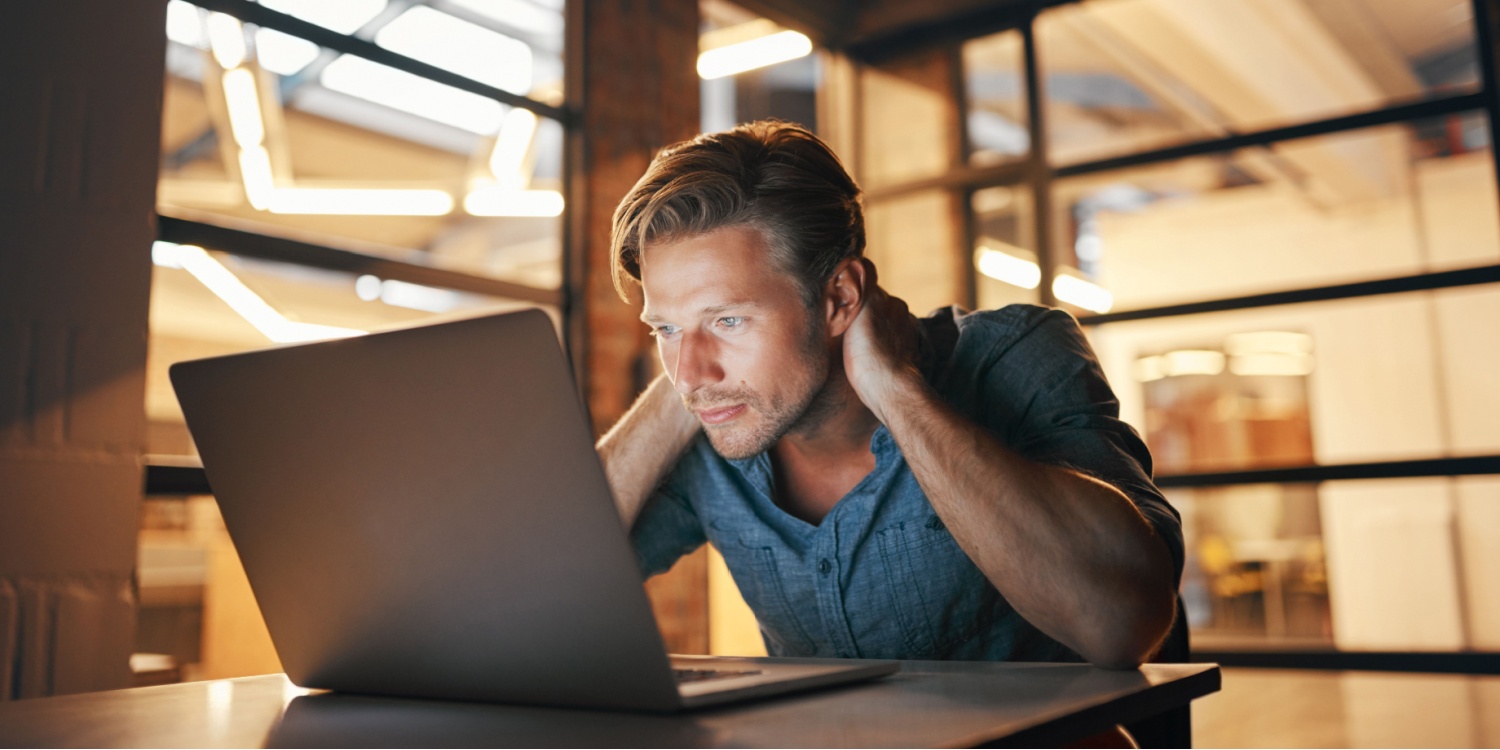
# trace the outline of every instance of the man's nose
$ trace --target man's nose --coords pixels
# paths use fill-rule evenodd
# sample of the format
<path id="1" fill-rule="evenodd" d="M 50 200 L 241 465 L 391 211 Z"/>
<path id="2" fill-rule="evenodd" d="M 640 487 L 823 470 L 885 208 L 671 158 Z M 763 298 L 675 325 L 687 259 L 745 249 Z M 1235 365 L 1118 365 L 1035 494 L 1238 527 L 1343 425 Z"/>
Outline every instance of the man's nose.
<path id="1" fill-rule="evenodd" d="M 722 371 L 717 363 L 716 346 L 711 338 L 701 333 L 684 331 L 679 340 L 676 349 L 676 359 L 671 371 L 674 386 L 681 395 L 689 395 L 704 386 L 718 382 L 722 377 Z"/>

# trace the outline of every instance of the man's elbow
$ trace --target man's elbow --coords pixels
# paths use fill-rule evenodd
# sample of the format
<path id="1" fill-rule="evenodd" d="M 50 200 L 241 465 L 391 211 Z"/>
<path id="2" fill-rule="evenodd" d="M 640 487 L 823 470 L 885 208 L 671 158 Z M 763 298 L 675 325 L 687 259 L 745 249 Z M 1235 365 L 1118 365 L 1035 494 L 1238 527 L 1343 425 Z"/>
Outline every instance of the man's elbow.
<path id="1" fill-rule="evenodd" d="M 1098 632 L 1100 636 L 1083 655 L 1091 664 L 1105 669 L 1132 670 L 1151 659 L 1170 632 L 1176 613 L 1176 598 L 1173 592 L 1140 598 L 1133 606 L 1126 607 L 1118 621 L 1111 626 L 1107 625 Z"/>

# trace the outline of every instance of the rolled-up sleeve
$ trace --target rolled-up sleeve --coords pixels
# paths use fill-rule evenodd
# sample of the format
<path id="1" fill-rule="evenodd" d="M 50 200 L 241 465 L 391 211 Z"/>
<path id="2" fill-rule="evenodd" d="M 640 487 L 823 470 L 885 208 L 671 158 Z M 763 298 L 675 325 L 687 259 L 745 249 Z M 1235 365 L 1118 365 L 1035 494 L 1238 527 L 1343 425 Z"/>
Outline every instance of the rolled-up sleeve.
<path id="1" fill-rule="evenodd" d="M 1141 436 L 1119 417 L 1119 404 L 1078 323 L 1064 311 L 1030 307 L 1016 313 L 1024 317 L 1004 327 L 1020 334 L 1001 337 L 989 352 L 983 389 L 991 403 L 985 411 L 995 429 L 1021 454 L 1040 462 L 1067 467 L 1110 484 L 1129 497 L 1168 548 L 1179 582 L 1185 559 L 1180 517 L 1151 480 L 1152 460 Z"/>
<path id="2" fill-rule="evenodd" d="M 682 474 L 687 470 L 685 458 L 673 471 L 647 502 L 632 528 L 630 537 L 644 576 L 649 577 L 668 571 L 679 558 L 693 551 L 706 542 L 706 537 L 697 514 L 688 500 L 682 486 Z"/>

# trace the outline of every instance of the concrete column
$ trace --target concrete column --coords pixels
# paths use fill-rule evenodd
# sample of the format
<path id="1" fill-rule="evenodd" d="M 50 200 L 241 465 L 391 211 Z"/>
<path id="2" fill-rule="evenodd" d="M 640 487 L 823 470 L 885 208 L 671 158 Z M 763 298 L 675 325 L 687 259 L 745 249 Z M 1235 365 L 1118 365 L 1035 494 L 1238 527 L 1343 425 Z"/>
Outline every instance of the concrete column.
<path id="1" fill-rule="evenodd" d="M 0 700 L 127 686 L 135 616 L 134 576 L 144 427 L 144 372 L 163 72 L 165 3 L 158 0 L 53 0 L 8 4 L 0 35 L 0 84 L 5 106 L 0 121 L 0 328 Z"/>
<path id="2" fill-rule="evenodd" d="M 585 186 L 583 212 L 583 287 L 579 311 L 585 318 L 584 358 L 587 394 L 596 429 L 601 434 L 624 413 L 643 385 L 643 357 L 654 356 L 639 316 L 639 294 L 629 306 L 618 299 L 610 280 L 609 234 L 613 209 L 644 172 L 658 148 L 696 135 L 699 121 L 699 81 L 695 72 L 699 16 L 697 0 L 613 0 L 583 3 L 582 43 L 584 64 L 582 97 Z M 669 649 L 681 653 L 707 653 L 707 557 L 701 552 L 684 560 L 672 571 L 653 580 L 648 587 Z"/>

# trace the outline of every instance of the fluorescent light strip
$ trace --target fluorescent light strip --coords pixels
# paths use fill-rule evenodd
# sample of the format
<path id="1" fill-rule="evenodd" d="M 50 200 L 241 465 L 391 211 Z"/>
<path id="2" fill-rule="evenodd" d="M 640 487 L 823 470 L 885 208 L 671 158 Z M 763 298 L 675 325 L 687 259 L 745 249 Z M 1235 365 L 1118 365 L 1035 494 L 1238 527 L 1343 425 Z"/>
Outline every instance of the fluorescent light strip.
<path id="1" fill-rule="evenodd" d="M 241 150 L 239 157 L 239 164 L 246 197 L 251 206 L 257 210 L 265 210 L 270 207 L 273 195 L 276 191 L 269 154 L 265 148 L 259 145 Z"/>
<path id="2" fill-rule="evenodd" d="M 1241 376 L 1306 376 L 1314 370 L 1314 357 L 1307 354 L 1266 353 L 1233 355 L 1229 360 L 1229 369 L 1233 374 Z"/>
<path id="3" fill-rule="evenodd" d="M 236 68 L 245 62 L 247 54 L 243 27 L 239 20 L 223 13 L 210 12 L 206 22 L 207 31 L 213 56 L 222 69 L 228 70 Z"/>
<path id="4" fill-rule="evenodd" d="M 199 9 L 183 0 L 169 0 L 166 11 L 166 34 L 170 40 L 184 45 L 202 49 L 207 46 L 203 37 L 202 22 Z"/>
<path id="5" fill-rule="evenodd" d="M 976 267 L 985 276 L 1026 289 L 1035 289 L 1040 285 L 1041 273 L 1038 264 L 986 246 L 981 246 L 975 256 Z"/>
<path id="6" fill-rule="evenodd" d="M 236 143 L 242 148 L 247 149 L 257 146 L 263 142 L 265 134 L 254 75 L 247 68 L 235 68 L 225 72 L 221 79 L 233 137 Z"/>
<path id="7" fill-rule="evenodd" d="M 274 29 L 260 28 L 255 31 L 256 54 L 261 66 L 265 69 L 283 76 L 295 75 L 316 59 L 322 51 L 318 45 L 310 41 L 283 33 Z"/>
<path id="8" fill-rule="evenodd" d="M 451 126 L 479 135 L 490 136 L 498 131 L 506 109 L 499 102 L 351 55 L 343 55 L 329 63 L 320 74 L 320 83 L 328 89 Z"/>
<path id="9" fill-rule="evenodd" d="M 1100 286 L 1072 276 L 1060 274 L 1054 277 L 1052 288 L 1054 296 L 1059 300 L 1096 313 L 1107 313 L 1113 307 L 1113 296 L 1109 291 Z"/>
<path id="10" fill-rule="evenodd" d="M 466 213 L 477 216 L 532 217 L 555 217 L 561 215 L 566 204 L 560 192 L 552 190 L 510 190 L 500 187 L 489 187 L 473 190 L 463 199 Z"/>
<path id="11" fill-rule="evenodd" d="M 281 188 L 273 191 L 269 198 L 269 211 L 279 214 L 358 215 L 411 216 L 439 216 L 449 214 L 454 208 L 454 198 L 446 191 L 431 189 L 346 189 L 324 188 Z"/>
<path id="12" fill-rule="evenodd" d="M 448 4 L 463 8 L 519 30 L 544 35 L 560 35 L 564 29 L 564 20 L 562 14 L 550 9 L 541 7 L 526 0 L 448 0 Z"/>
<path id="13" fill-rule="evenodd" d="M 525 159 L 531 147 L 538 124 L 538 117 L 529 110 L 515 107 L 506 114 L 489 161 L 489 167 L 499 187 L 517 190 L 527 188 L 531 176 L 525 173 Z"/>
<path id="14" fill-rule="evenodd" d="M 530 47 L 523 42 L 423 5 L 414 5 L 376 32 L 374 42 L 381 47 L 500 89 L 523 95 L 530 91 L 532 80 L 532 55 Z"/>
<path id="15" fill-rule="evenodd" d="M 1227 335 L 1225 342 L 1225 351 L 1233 356 L 1259 354 L 1275 354 L 1298 355 L 1311 353 L 1313 346 L 1312 337 L 1308 334 L 1285 331 L 1259 331 Z"/>
<path id="16" fill-rule="evenodd" d="M 273 342 L 281 343 L 302 342 L 363 335 L 366 331 L 292 321 L 287 319 L 273 308 L 229 270 L 200 247 L 183 244 L 172 253 L 180 267 L 186 270 L 248 322 Z"/>
<path id="17" fill-rule="evenodd" d="M 698 57 L 697 70 L 702 79 L 712 79 L 724 77 L 799 58 L 811 53 L 813 45 L 807 36 L 795 31 L 784 31 L 763 37 L 702 52 Z"/>

